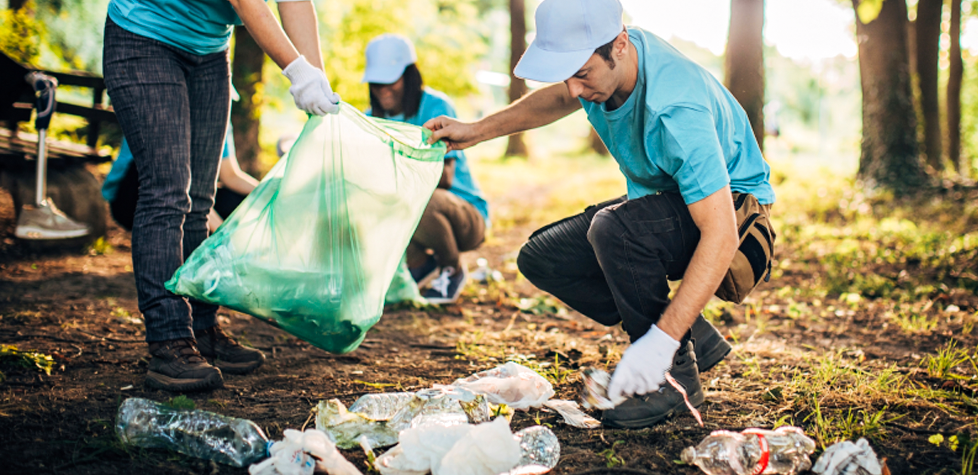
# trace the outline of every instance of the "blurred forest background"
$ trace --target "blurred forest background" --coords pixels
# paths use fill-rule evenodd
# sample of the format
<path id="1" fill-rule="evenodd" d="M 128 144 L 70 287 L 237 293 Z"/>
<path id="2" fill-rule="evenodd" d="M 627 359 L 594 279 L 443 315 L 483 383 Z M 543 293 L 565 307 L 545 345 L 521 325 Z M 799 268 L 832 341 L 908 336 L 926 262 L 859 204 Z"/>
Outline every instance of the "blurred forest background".
<path id="1" fill-rule="evenodd" d="M 887 178 L 871 164 L 875 160 L 916 163 L 919 156 L 932 177 L 955 179 L 973 177 L 978 167 L 978 89 L 978 52 L 959 46 L 972 20 L 978 30 L 978 9 L 971 0 L 864 1 L 812 0 L 848 12 L 852 40 L 868 51 L 864 67 L 876 67 L 879 84 L 860 84 L 860 64 L 854 50 L 826 58 L 793 58 L 782 55 L 777 46 L 764 41 L 760 31 L 778 27 L 764 16 L 764 1 L 736 0 L 730 2 L 729 44 L 719 54 L 688 39 L 666 36 L 677 48 L 724 80 L 749 112 L 768 159 L 829 168 L 850 176 L 861 169 L 863 177 L 899 185 L 920 185 L 923 181 L 910 178 Z M 344 100 L 362 109 L 368 105 L 367 87 L 359 82 L 364 66 L 363 48 L 372 37 L 385 32 L 404 33 L 416 42 L 425 83 L 454 97 L 462 119 L 473 119 L 499 108 L 527 91 L 525 82 L 510 77 L 511 66 L 533 34 L 533 16 L 538 0 L 346 0 L 317 2 L 328 76 Z M 101 37 L 108 0 L 0 0 L 0 49 L 21 62 L 56 71 L 79 70 L 101 75 Z M 304 116 L 292 106 L 285 79 L 240 26 L 232 42 L 233 82 L 243 98 L 232 108 L 237 148 L 242 167 L 258 177 L 273 164 L 275 141 L 299 130 Z M 571 150 L 603 152 L 600 142 L 591 132 L 582 114 L 575 114 L 560 127 L 530 133 L 528 138 L 501 139 L 472 151 L 478 160 L 512 156 L 542 157 Z M 57 115 L 53 135 L 67 140 L 80 135 L 84 121 Z M 869 55 L 883 56 L 899 43 L 907 44 L 900 65 L 874 65 Z M 656 13 L 656 2 L 626 3 L 626 21 L 643 26 L 631 13 L 638 8 Z M 872 113 L 905 115 L 878 134 Z M 101 143 L 110 148 L 118 145 L 118 130 L 106 127 Z M 886 97 L 862 97 L 866 90 L 888 89 Z M 924 168 L 899 166 L 903 173 L 924 174 Z M 895 21 L 903 25 L 900 31 L 882 29 Z M 911 102 L 886 109 L 902 96 Z M 801 40 L 816 43 L 827 41 L 814 35 Z M 903 68 L 903 75 L 886 73 L 887 68 Z M 884 81 L 905 81 L 906 85 L 890 87 Z M 559 140 L 569 132 L 580 141 Z M 61 96 L 72 101 L 70 90 Z"/>

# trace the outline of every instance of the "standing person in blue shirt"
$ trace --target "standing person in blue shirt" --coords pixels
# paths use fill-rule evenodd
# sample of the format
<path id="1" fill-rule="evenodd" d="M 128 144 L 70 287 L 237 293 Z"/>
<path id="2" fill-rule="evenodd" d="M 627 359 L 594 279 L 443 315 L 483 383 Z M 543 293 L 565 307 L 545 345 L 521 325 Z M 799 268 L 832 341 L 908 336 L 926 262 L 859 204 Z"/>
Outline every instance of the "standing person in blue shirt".
<path id="1" fill-rule="evenodd" d="M 557 83 L 535 91 L 503 110 L 470 124 L 440 116 L 424 125 L 434 131 L 431 140 L 445 139 L 452 150 L 462 149 L 485 140 L 549 124 L 581 108 L 611 152 L 627 180 L 627 196 L 591 206 L 582 213 L 533 232 L 518 256 L 519 269 L 529 280 L 587 316 L 607 326 L 620 323 L 632 341 L 615 370 L 608 390 L 612 400 L 625 400 L 602 416 L 608 426 L 647 427 L 685 408 L 683 394 L 665 381 L 668 370 L 696 406 L 704 400 L 698 374 L 719 362 L 731 348 L 700 313 L 726 276 L 740 242 L 732 192 L 742 193 L 768 216 L 774 199 L 768 170 L 742 107 L 711 74 L 652 33 L 639 28 L 623 26 L 619 0 L 544 0 L 535 14 L 537 35 L 515 69 L 514 75 L 537 81 Z M 668 280 L 683 280 L 671 302 Z"/>
<path id="2" fill-rule="evenodd" d="M 460 253 L 476 249 L 483 243 L 488 219 L 488 206 L 472 176 L 464 153 L 457 150 L 446 154 L 443 175 L 424 212 L 407 250 L 407 263 L 416 282 L 423 286 L 432 276 L 431 288 L 422 294 L 430 303 L 441 304 L 454 302 L 462 291 L 468 275 L 460 261 Z M 362 82 L 369 83 L 371 107 L 366 113 L 371 116 L 409 123 L 420 126 L 430 119 L 440 116 L 456 117 L 451 101 L 443 93 L 424 86 L 420 72 L 416 64 L 417 58 L 414 46 L 409 39 L 400 35 L 386 34 L 372 39 L 366 49 L 366 69 Z"/>
<path id="3" fill-rule="evenodd" d="M 139 188 L 132 233 L 132 257 L 139 305 L 145 324 L 150 356 L 146 383 L 150 387 L 173 391 L 207 390 L 223 386 L 223 372 L 238 374 L 254 371 L 265 359 L 259 351 L 239 345 L 217 325 L 216 307 L 168 293 L 163 284 L 208 235 L 207 216 L 214 203 L 217 176 L 230 108 L 229 41 L 234 25 L 244 24 L 254 39 L 292 83 L 290 90 L 298 108 L 319 115 L 338 111 L 339 97 L 333 93 L 323 70 L 316 12 L 311 0 L 277 0 L 282 26 L 263 0 L 110 0 L 104 35 L 103 70 L 108 93 L 138 170 Z"/>

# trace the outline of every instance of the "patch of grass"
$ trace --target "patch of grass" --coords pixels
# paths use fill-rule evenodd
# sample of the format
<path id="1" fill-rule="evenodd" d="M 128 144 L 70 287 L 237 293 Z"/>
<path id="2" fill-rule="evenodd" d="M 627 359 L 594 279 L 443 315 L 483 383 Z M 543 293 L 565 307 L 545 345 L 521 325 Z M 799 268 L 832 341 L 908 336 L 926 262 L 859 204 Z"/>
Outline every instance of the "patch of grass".
<path id="1" fill-rule="evenodd" d="M 178 395 L 178 396 L 171 398 L 167 401 L 164 404 L 174 409 L 181 410 L 192 410 L 196 409 L 196 404 L 193 400 L 188 398 L 184 395 Z"/>
<path id="2" fill-rule="evenodd" d="M 507 357 L 507 361 L 512 361 L 522 365 L 536 372 L 542 376 L 555 386 L 560 386 L 568 382 L 575 371 L 561 366 L 560 363 L 559 355 L 555 355 L 552 363 L 548 361 L 542 362 L 536 361 L 534 355 L 512 355 Z"/>
<path id="3" fill-rule="evenodd" d="M 921 362 L 921 366 L 925 367 L 929 376 L 939 379 L 945 379 L 956 376 L 952 372 L 957 366 L 970 362 L 974 365 L 973 357 L 961 348 L 956 348 L 956 342 L 953 340 L 947 343 L 943 348 L 939 349 L 936 355 L 926 355 Z"/>
<path id="4" fill-rule="evenodd" d="M 90 245 L 89 250 L 89 255 L 107 255 L 112 253 L 114 249 L 108 242 L 104 237 L 99 237 L 95 242 Z"/>
<path id="5" fill-rule="evenodd" d="M 620 455 L 616 453 L 616 447 L 625 442 L 621 440 L 617 440 L 612 443 L 612 447 L 606 449 L 599 453 L 599 455 L 603 456 L 607 467 L 612 468 L 625 465 L 625 460 Z"/>
<path id="6" fill-rule="evenodd" d="M 890 320 L 892 321 L 905 332 L 911 334 L 918 334 L 931 332 L 937 328 L 938 322 L 937 318 L 928 317 L 926 314 L 911 310 L 902 310 L 894 314 L 890 314 Z"/>
<path id="7" fill-rule="evenodd" d="M 19 350 L 15 345 L 0 345 L 0 366 L 29 369 L 36 369 L 50 376 L 52 370 L 54 366 L 54 360 L 52 356 L 33 350 Z M 0 381 L 5 380 L 5 374 L 0 371 Z"/>

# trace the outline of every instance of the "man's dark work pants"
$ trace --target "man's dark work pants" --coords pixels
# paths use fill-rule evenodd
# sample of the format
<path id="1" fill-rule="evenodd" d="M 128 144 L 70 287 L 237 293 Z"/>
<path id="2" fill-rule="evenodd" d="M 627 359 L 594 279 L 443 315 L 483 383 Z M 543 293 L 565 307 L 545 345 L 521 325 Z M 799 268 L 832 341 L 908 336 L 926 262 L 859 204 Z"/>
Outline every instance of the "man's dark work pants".
<path id="1" fill-rule="evenodd" d="M 522 274 L 539 288 L 550 293 L 581 313 L 607 327 L 620 323 L 633 342 L 645 334 L 660 317 L 669 302 L 669 280 L 681 280 L 701 235 L 679 193 L 661 193 L 630 200 L 623 197 L 590 206 L 582 213 L 548 225 L 533 233 L 520 252 L 517 263 Z"/>

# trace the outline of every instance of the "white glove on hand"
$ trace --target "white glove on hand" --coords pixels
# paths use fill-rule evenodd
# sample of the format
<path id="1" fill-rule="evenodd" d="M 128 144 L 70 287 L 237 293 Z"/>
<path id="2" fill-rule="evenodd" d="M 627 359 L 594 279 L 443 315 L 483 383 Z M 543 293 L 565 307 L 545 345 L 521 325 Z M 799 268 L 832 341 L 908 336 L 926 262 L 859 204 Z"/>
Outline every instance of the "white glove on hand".
<path id="1" fill-rule="evenodd" d="M 674 356 L 679 347 L 679 342 L 675 340 L 656 326 L 652 325 L 649 331 L 635 342 L 626 350 L 613 375 L 608 390 L 609 399 L 613 401 L 627 396 L 647 394 L 658 390 L 665 381 L 665 373 L 671 368 Z"/>
<path id="2" fill-rule="evenodd" d="M 329 81 L 323 71 L 312 66 L 303 56 L 299 56 L 281 72 L 293 83 L 289 90 L 293 97 L 297 107 L 305 112 L 318 115 L 334 114 L 339 111 L 340 96 L 332 91 Z"/>

